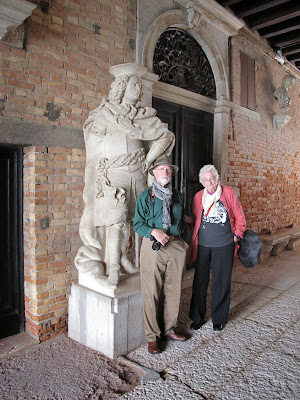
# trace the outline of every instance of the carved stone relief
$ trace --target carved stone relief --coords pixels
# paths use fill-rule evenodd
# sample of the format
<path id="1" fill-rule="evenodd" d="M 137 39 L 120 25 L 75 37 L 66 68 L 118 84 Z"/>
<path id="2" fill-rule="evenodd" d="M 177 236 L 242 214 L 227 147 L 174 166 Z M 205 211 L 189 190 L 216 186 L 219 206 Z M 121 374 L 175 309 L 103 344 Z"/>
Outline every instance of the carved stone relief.
<path id="1" fill-rule="evenodd" d="M 167 83 L 215 99 L 216 97 L 216 89 L 214 76 L 209 62 L 204 52 L 195 39 L 186 32 L 177 28 L 168 28 L 160 37 L 155 48 L 153 60 L 153 72 L 158 75 L 161 82 Z"/>
<path id="2" fill-rule="evenodd" d="M 37 6 L 25 0 L 1 0 L 0 27 L 0 40 L 9 44 L 15 47 L 22 48 L 24 47 L 25 37 L 26 31 L 23 22 L 30 16 L 32 12 Z"/>
<path id="3" fill-rule="evenodd" d="M 3 36 L 2 41 L 3 42 L 7 43 L 8 45 L 22 49 L 25 47 L 26 30 L 26 26 L 25 23 L 20 24 L 16 29 L 9 31 Z"/>
<path id="4" fill-rule="evenodd" d="M 275 129 L 280 130 L 283 126 L 289 122 L 291 118 L 287 113 L 288 109 L 290 105 L 290 99 L 287 92 L 290 87 L 291 86 L 294 79 L 295 78 L 290 75 L 285 75 L 282 80 L 282 82 L 281 86 L 274 91 L 273 95 L 277 98 L 282 114 L 280 115 L 275 115 L 273 118 L 273 124 Z"/>

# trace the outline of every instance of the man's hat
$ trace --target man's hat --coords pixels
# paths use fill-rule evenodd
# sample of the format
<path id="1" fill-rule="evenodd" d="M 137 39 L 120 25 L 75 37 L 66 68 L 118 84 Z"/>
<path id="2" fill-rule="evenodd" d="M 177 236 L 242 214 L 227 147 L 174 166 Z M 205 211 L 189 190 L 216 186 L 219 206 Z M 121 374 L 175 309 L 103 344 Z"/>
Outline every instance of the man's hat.
<path id="1" fill-rule="evenodd" d="M 251 230 L 246 230 L 244 233 L 244 238 L 238 241 L 239 248 L 238 253 L 239 259 L 243 266 L 247 268 L 251 268 L 255 266 L 259 262 L 259 258 L 262 247 L 261 241 L 257 233 Z"/>
<path id="2" fill-rule="evenodd" d="M 148 171 L 153 177 L 153 170 L 156 166 L 163 165 L 167 165 L 173 168 L 173 175 L 177 173 L 179 169 L 177 165 L 172 165 L 168 156 L 164 154 L 162 155 L 156 159 L 149 169 Z"/>

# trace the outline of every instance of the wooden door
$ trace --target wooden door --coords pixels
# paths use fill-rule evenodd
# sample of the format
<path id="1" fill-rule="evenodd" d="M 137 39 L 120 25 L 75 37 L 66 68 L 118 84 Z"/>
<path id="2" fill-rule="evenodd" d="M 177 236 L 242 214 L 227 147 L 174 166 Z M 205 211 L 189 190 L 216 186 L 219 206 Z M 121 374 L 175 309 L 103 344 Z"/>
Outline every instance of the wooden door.
<path id="1" fill-rule="evenodd" d="M 1 256 L 0 261 L 0 338 L 6 337 L 21 332 L 24 328 L 24 297 L 23 256 L 22 233 L 23 228 L 22 217 L 22 149 L 0 148 L 0 252 Z"/>
<path id="2" fill-rule="evenodd" d="M 199 171 L 202 166 L 213 162 L 213 114 L 191 108 L 159 99 L 153 98 L 153 106 L 157 111 L 157 115 L 163 122 L 167 123 L 169 128 L 176 136 L 176 141 L 172 156 L 172 162 L 179 166 L 179 172 L 175 179 L 174 186 L 185 194 L 185 213 L 191 213 L 192 209 L 192 203 L 194 195 L 203 188 L 199 181 L 198 175 Z"/>
<path id="3" fill-rule="evenodd" d="M 212 164 L 213 160 L 213 114 L 191 108 L 159 99 L 153 97 L 153 106 L 157 111 L 157 115 L 163 122 L 167 123 L 169 128 L 176 136 L 176 143 L 172 155 L 172 162 L 179 166 L 179 172 L 174 181 L 174 186 L 184 194 L 185 208 L 185 213 L 189 216 L 192 212 L 192 204 L 194 195 L 203 188 L 199 181 L 198 173 L 201 167 L 206 164 Z M 190 238 L 190 233 L 187 233 L 185 238 L 188 242 Z"/>

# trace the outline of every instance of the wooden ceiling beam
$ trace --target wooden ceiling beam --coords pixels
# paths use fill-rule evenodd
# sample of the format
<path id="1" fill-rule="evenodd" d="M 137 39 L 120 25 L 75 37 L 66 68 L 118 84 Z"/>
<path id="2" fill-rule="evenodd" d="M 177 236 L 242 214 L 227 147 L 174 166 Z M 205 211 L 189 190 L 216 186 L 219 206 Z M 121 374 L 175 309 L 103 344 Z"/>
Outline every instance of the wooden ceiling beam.
<path id="1" fill-rule="evenodd" d="M 241 2 L 242 4 L 243 0 L 225 0 L 223 1 L 218 1 L 218 3 L 222 5 L 224 7 L 228 7 L 230 6 Z"/>
<path id="2" fill-rule="evenodd" d="M 295 61 L 300 61 L 300 52 L 295 54 L 294 54 L 287 57 L 285 57 L 289 60 L 287 61 L 297 62 Z"/>
<path id="3" fill-rule="evenodd" d="M 287 34 L 279 35 L 270 39 L 269 41 L 272 47 L 276 47 L 281 48 L 290 45 L 294 45 L 292 44 L 298 43 L 298 47 L 300 44 L 300 30 L 296 30 L 288 33 Z"/>
<path id="4" fill-rule="evenodd" d="M 293 5 L 289 6 L 288 7 L 288 3 L 283 6 L 278 6 L 268 12 L 264 12 L 260 14 L 255 14 L 244 19 L 250 29 L 261 29 L 275 24 L 280 23 L 293 18 L 300 16 L 300 5 L 298 1 L 295 5 L 292 1 Z"/>
<path id="5" fill-rule="evenodd" d="M 237 6 L 232 7 L 232 9 L 237 16 L 241 18 L 242 18 L 268 10 L 275 7 L 283 4 L 287 2 L 287 0 L 283 0 L 259 1 L 255 0 L 257 1 L 248 2 L 244 2 L 241 4 L 237 4 Z"/>
<path id="6" fill-rule="evenodd" d="M 237 17 L 243 19 L 248 28 L 257 32 L 261 37 L 267 41 L 271 48 L 275 51 L 280 49 L 286 59 L 290 58 L 291 62 L 300 70 L 300 62 L 298 59 L 300 51 L 300 0 L 215 0 L 222 6 L 233 13 Z"/>
<path id="7" fill-rule="evenodd" d="M 290 46 L 284 47 L 281 49 L 284 56 L 286 56 L 296 53 L 300 51 L 300 43 L 296 44 Z"/>
<path id="8" fill-rule="evenodd" d="M 259 30 L 259 35 L 266 39 L 298 29 L 300 29 L 300 17 L 295 17 L 297 18 L 290 19 L 279 24 L 272 25 L 266 28 L 260 29 Z"/>

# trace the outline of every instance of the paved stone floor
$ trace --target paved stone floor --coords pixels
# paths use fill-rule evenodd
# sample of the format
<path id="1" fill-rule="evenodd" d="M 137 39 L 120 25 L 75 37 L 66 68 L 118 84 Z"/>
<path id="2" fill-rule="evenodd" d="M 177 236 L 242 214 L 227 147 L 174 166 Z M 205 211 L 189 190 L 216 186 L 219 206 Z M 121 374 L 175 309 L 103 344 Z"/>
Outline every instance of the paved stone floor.
<path id="1" fill-rule="evenodd" d="M 157 356 L 149 355 L 145 346 L 128 354 L 127 358 L 160 374 L 159 380 L 142 383 L 132 391 L 122 396 L 122 400 L 148 399 L 165 400 L 177 399 L 188 400 L 194 399 L 233 400 L 296 400 L 300 398 L 300 247 L 293 251 L 283 251 L 276 257 L 271 257 L 251 269 L 247 269 L 239 264 L 235 267 L 233 275 L 231 309 L 228 323 L 223 331 L 217 333 L 212 330 L 212 324 L 210 320 L 198 331 L 189 331 L 191 338 L 184 343 L 166 342 L 164 352 Z M 183 332 L 189 324 L 188 309 L 191 293 L 190 286 L 187 281 L 183 293 L 182 309 L 180 316 L 180 327 Z"/>
<path id="2" fill-rule="evenodd" d="M 299 344 L 300 330 L 300 246 L 293 251 L 284 251 L 276 257 L 270 257 L 252 269 L 247 269 L 239 264 L 233 269 L 232 296 L 229 321 L 224 330 L 220 332 L 213 332 L 210 318 L 199 331 L 189 331 L 190 321 L 188 317 L 193 272 L 189 270 L 185 278 L 178 327 L 179 332 L 188 333 L 189 339 L 185 343 L 162 342 L 163 352 L 154 356 L 149 354 L 145 345 L 123 357 L 112 360 L 77 343 L 63 335 L 40 345 L 26 334 L 22 334 L 0 340 L 0 399 L 14 400 L 19 399 L 49 399 L 71 400 L 82 399 L 105 400 L 116 399 L 129 400 L 142 399 L 165 400 L 179 399 L 185 400 L 200 399 L 219 400 L 300 400 L 300 348 Z M 143 372 L 134 367 L 137 365 L 145 368 Z"/>

